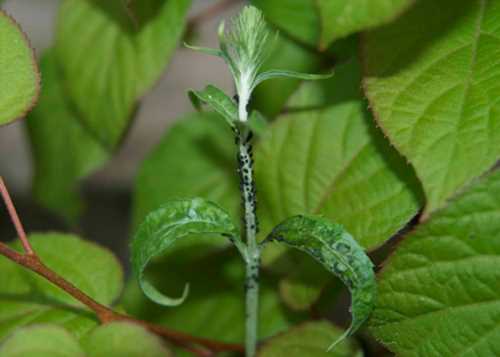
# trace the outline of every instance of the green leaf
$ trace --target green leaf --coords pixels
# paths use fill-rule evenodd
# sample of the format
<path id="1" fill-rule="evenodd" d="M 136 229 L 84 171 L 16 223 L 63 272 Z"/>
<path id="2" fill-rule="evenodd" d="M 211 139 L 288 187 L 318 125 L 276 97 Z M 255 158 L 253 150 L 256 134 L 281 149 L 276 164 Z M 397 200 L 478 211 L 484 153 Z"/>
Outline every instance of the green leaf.
<path id="1" fill-rule="evenodd" d="M 500 78 L 497 73 L 500 63 L 497 59 L 500 52 L 500 45 L 496 37 L 500 36 L 500 29 L 496 24 L 500 11 L 500 2 L 485 0 L 458 2 L 450 0 L 440 1 L 425 0 L 419 2 L 413 9 L 395 23 L 367 35 L 364 42 L 365 88 L 379 124 L 397 149 L 406 156 L 415 169 L 424 187 L 427 199 L 425 216 L 445 205 L 447 200 L 458 192 L 473 179 L 491 168 L 500 157 L 500 104 L 496 99 L 500 93 L 500 89 L 496 84 Z"/>
<path id="2" fill-rule="evenodd" d="M 37 275 L 4 258 L 0 258 L 0 274 L 2 281 L 0 288 L 0 339 L 21 326 L 43 323 L 57 323 L 79 337 L 97 324 L 95 316 L 78 302 L 61 290 Z M 100 303 L 108 305 L 114 302 L 120 294 L 122 287 L 123 273 L 118 261 L 110 252 L 91 243 L 80 239 L 75 236 L 55 233 L 46 234 L 32 234 L 29 238 L 35 250 L 47 266 L 59 274 Z M 15 247 L 20 249 L 20 244 L 16 242 Z"/>
<path id="3" fill-rule="evenodd" d="M 167 306 L 175 306 L 181 304 L 187 296 L 190 286 L 185 286 L 184 292 L 180 298 L 171 298 L 162 294 L 149 282 L 144 277 L 144 272 L 150 260 L 163 254 L 177 241 L 193 235 L 204 235 L 208 236 L 219 235 L 227 237 L 240 251 L 244 258 L 246 257 L 246 248 L 239 236 L 239 232 L 233 224 L 230 215 L 214 203 L 198 198 L 193 199 L 170 201 L 148 215 L 135 234 L 131 247 L 132 263 L 135 275 L 141 288 L 150 299 L 159 304 Z"/>
<path id="4" fill-rule="evenodd" d="M 111 156 L 82 126 L 76 114 L 68 104 L 54 53 L 50 51 L 42 56 L 40 63 L 44 83 L 39 102 L 27 118 L 28 130 L 32 150 L 34 165 L 33 194 L 39 203 L 64 217 L 74 223 L 82 211 L 82 203 L 77 188 L 78 181 L 91 173 L 104 163 Z"/>
<path id="5" fill-rule="evenodd" d="M 17 330 L 0 345 L 0 357 L 6 357 L 85 357 L 87 356 L 77 340 L 66 330 L 56 325 L 34 325 L 36 326 L 21 328 Z"/>
<path id="6" fill-rule="evenodd" d="M 288 35 L 301 42 L 316 47 L 318 43 L 320 35 L 320 18 L 314 0 L 287 0 L 285 7 L 282 0 L 251 0 L 252 4 L 258 7 L 264 13 L 266 20 L 270 22 Z"/>
<path id="7" fill-rule="evenodd" d="M 258 7 L 264 12 L 266 19 L 295 39 L 322 50 L 326 50 L 333 41 L 363 30 L 369 29 L 388 22 L 393 19 L 412 4 L 415 0 L 291 0 L 287 0 L 285 6 L 281 0 L 252 0 L 252 3 Z"/>
<path id="8" fill-rule="evenodd" d="M 342 342 L 331 352 L 326 351 L 325 346 L 333 340 L 338 338 L 342 333 L 342 331 L 327 321 L 316 321 L 302 324 L 297 326 L 282 334 L 272 338 L 264 343 L 257 355 L 259 357 L 300 357 L 304 356 L 313 357 L 359 357 L 363 356 L 362 350 L 354 341 L 347 339 Z"/>
<path id="9" fill-rule="evenodd" d="M 372 28 L 391 21 L 409 7 L 415 0 L 338 0 L 334 1 L 328 0 L 315 0 L 318 8 L 320 19 L 319 25 L 321 29 L 319 45 L 321 49 L 326 49 L 335 40 L 360 31 Z"/>
<path id="10" fill-rule="evenodd" d="M 307 80 L 316 80 L 325 79 L 329 78 L 333 76 L 333 72 L 326 74 L 310 74 L 287 70 L 269 70 L 259 74 L 257 77 L 255 86 L 269 79 L 282 78 L 293 78 Z"/>
<path id="11" fill-rule="evenodd" d="M 135 228 L 145 218 L 146 214 L 156 209 L 165 202 L 174 199 L 189 197 L 202 197 L 208 200 L 216 202 L 234 217 L 238 217 L 240 213 L 239 190 L 239 184 L 236 172 L 235 147 L 231 131 L 219 116 L 213 113 L 196 113 L 180 119 L 170 128 L 165 136 L 151 154 L 143 162 L 138 175 L 134 197 L 134 213 L 133 218 Z"/>
<path id="12" fill-rule="evenodd" d="M 174 294 L 179 294 L 180 288 L 185 281 L 191 281 L 190 295 L 182 305 L 171 309 L 167 309 L 152 302 L 145 297 L 135 280 L 129 283 L 125 291 L 123 301 L 126 311 L 134 316 L 201 337 L 214 339 L 230 343 L 243 343 L 245 334 L 245 305 L 243 285 L 245 277 L 245 267 L 241 260 L 236 255 L 233 248 L 194 259 L 187 259 L 185 253 L 188 248 L 183 251 L 179 251 L 171 258 L 162 258 L 151 263 L 149 269 L 151 281 L 162 290 Z M 262 272 L 260 283 L 260 289 L 259 333 L 261 338 L 268 337 L 285 330 L 292 324 L 306 317 L 301 314 L 293 314 L 282 305 L 276 290 L 276 281 L 270 279 L 266 273 Z"/>
<path id="13" fill-rule="evenodd" d="M 97 328 L 88 335 L 82 343 L 85 347 L 88 356 L 97 357 L 168 357 L 173 355 L 164 345 L 162 340 L 158 337 L 150 333 L 140 326 L 128 323 L 119 322 L 104 325 Z"/>
<path id="14" fill-rule="evenodd" d="M 226 121 L 231 127 L 235 127 L 235 123 L 238 119 L 238 109 L 235 102 L 224 93 L 223 91 L 216 87 L 209 84 L 204 90 L 200 91 L 190 91 L 189 94 L 194 104 L 195 108 L 199 109 L 199 104 L 194 100 L 198 99 L 207 104 L 214 110 L 223 117 Z"/>
<path id="15" fill-rule="evenodd" d="M 321 60 L 317 54 L 284 36 L 278 36 L 273 50 L 263 65 L 262 70 L 270 70 L 274 68 L 280 68 L 292 71 L 303 72 L 316 72 L 320 70 Z M 273 81 L 263 83 L 254 90 L 252 102 L 253 106 L 267 116 L 272 118 L 279 113 L 292 93 L 296 90 L 300 83 L 298 79 L 285 78 L 281 78 Z"/>
<path id="16" fill-rule="evenodd" d="M 396 251 L 386 262 L 379 278 L 379 300 L 370 323 L 372 331 L 378 339 L 398 355 L 413 356 L 496 356 L 500 350 L 500 332 L 498 328 L 498 307 L 500 303 L 500 292 L 497 288 L 500 277 L 498 266 L 500 259 L 500 170 L 479 182 L 407 237 L 398 247 Z"/>
<path id="17" fill-rule="evenodd" d="M 69 93 L 85 124 L 102 143 L 109 147 L 114 147 L 119 142 L 127 128 L 137 102 L 160 76 L 175 49 L 184 29 L 186 15 L 191 0 L 175 0 L 163 1 L 147 0 L 131 3 L 129 8 L 125 7 L 122 0 L 110 0 L 105 2 L 94 0 L 64 0 L 59 11 L 56 41 L 57 56 L 64 71 Z"/>
<path id="18" fill-rule="evenodd" d="M 38 98 L 40 87 L 40 81 L 38 69 L 33 51 L 26 37 L 21 29 L 13 19 L 4 12 L 0 10 L 0 125 L 6 124 L 22 117 L 33 108 Z"/>
<path id="19" fill-rule="evenodd" d="M 325 268 L 336 276 L 348 287 L 351 294 L 351 302 L 352 320 L 350 328 L 330 346 L 329 350 L 346 337 L 356 332 L 369 316 L 375 304 L 376 294 L 376 282 L 372 263 L 361 247 L 341 225 L 335 224 L 324 218 L 312 216 L 296 216 L 286 220 L 273 229 L 264 242 L 278 242 L 305 252 L 322 264 Z"/>
<path id="20" fill-rule="evenodd" d="M 418 211 L 422 203 L 420 187 L 411 169 L 389 144 L 375 127 L 360 94 L 360 76 L 357 62 L 353 61 L 336 67 L 336 75 L 328 80 L 306 83 L 292 98 L 287 108 L 288 114 L 282 115 L 271 127 L 267 135 L 263 136 L 256 149 L 256 179 L 259 196 L 258 210 L 263 233 L 267 233 L 277 224 L 288 217 L 299 214 L 321 214 L 344 225 L 364 248 L 374 248 L 387 240 L 405 225 Z M 273 260 L 270 254 L 265 260 Z"/>
<path id="21" fill-rule="evenodd" d="M 151 334 L 139 326 L 128 323 L 120 322 L 108 324 L 98 327 L 85 337 L 81 343 L 66 330 L 56 325 L 39 325 L 18 329 L 0 345 L 0 357 L 6 357 L 120 357 L 124 356 L 129 357 L 166 357 L 172 355 L 159 338 Z"/>

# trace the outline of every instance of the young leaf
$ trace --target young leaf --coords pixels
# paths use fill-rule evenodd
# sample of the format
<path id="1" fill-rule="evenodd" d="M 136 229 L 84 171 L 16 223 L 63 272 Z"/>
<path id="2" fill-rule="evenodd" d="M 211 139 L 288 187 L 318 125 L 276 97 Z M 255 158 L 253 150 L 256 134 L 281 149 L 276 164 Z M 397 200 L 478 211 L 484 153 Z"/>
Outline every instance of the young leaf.
<path id="1" fill-rule="evenodd" d="M 314 73 L 320 70 L 322 59 L 317 53 L 293 41 L 289 38 L 279 34 L 275 46 L 262 66 L 262 71 L 266 71 L 275 68 L 306 73 Z M 260 111 L 268 117 L 273 118 L 282 111 L 283 107 L 288 99 L 300 84 L 300 80 L 282 77 L 272 81 L 264 82 L 255 89 L 252 100 L 252 106 Z"/>
<path id="2" fill-rule="evenodd" d="M 203 53 L 207 55 L 214 56 L 222 58 L 224 58 L 224 54 L 221 50 L 204 47 L 195 46 L 184 43 L 184 46 L 189 49 Z"/>
<path id="3" fill-rule="evenodd" d="M 264 72 L 263 72 L 258 75 L 255 82 L 255 86 L 257 86 L 261 83 L 269 79 L 280 78 L 293 78 L 305 80 L 313 80 L 326 79 L 332 77 L 334 72 L 326 74 L 310 74 L 287 70 L 269 70 Z"/>
<path id="4" fill-rule="evenodd" d="M 56 356 L 61 357 L 86 357 L 87 355 L 78 342 L 78 340 L 62 327 L 55 325 L 45 324 L 47 325 L 37 325 L 30 327 L 19 328 L 0 345 L 0 356 L 5 357 L 52 357 Z"/>
<path id="5" fill-rule="evenodd" d="M 187 296 L 189 289 L 187 284 L 181 298 L 170 298 L 159 292 L 144 276 L 144 272 L 149 262 L 154 258 L 164 254 L 176 241 L 181 240 L 193 235 L 204 235 L 208 236 L 219 235 L 227 237 L 240 251 L 244 258 L 246 257 L 245 247 L 239 236 L 239 232 L 233 224 L 229 215 L 222 209 L 213 203 L 199 198 L 194 199 L 171 201 L 149 214 L 137 230 L 131 245 L 132 265 L 137 279 L 142 290 L 150 299 L 159 304 L 167 306 L 181 305 Z"/>
<path id="6" fill-rule="evenodd" d="M 11 333 L 14 329 L 27 325 L 46 323 L 56 323 L 79 337 L 98 324 L 96 318 L 78 302 L 61 290 L 39 276 L 0 256 L 0 275 L 2 279 L 0 286 L 0 339 Z M 122 289 L 123 272 L 118 261 L 110 252 L 91 243 L 80 239 L 74 236 L 54 233 L 46 234 L 32 234 L 29 238 L 32 245 L 37 253 L 47 266 L 71 282 L 77 287 L 100 303 L 109 305 L 117 299 Z M 13 246 L 18 250 L 21 246 L 17 241 Z"/>
<path id="7" fill-rule="evenodd" d="M 77 220 L 81 213 L 83 204 L 77 190 L 77 182 L 91 173 L 104 163 L 110 155 L 81 124 L 77 115 L 71 108 L 65 95 L 63 84 L 53 51 L 48 51 L 41 57 L 40 66 L 43 77 L 43 87 L 38 105 L 34 109 L 27 117 L 28 131 L 31 145 L 34 165 L 33 193 L 37 201 L 45 207 L 57 213 L 73 223 Z"/>
<path id="8" fill-rule="evenodd" d="M 342 224 L 353 234 L 361 245 L 367 248 L 374 248 L 388 239 L 405 225 L 418 211 L 423 201 L 420 187 L 411 169 L 390 145 L 375 127 L 360 93 L 360 70 L 356 60 L 336 67 L 336 75 L 328 80 L 306 83 L 293 96 L 287 107 L 288 114 L 280 116 L 261 139 L 256 148 L 256 180 L 260 197 L 259 213 L 263 232 L 267 233 L 278 223 L 288 217 L 299 214 L 321 214 Z M 264 261 L 269 261 L 270 255 Z"/>
<path id="9" fill-rule="evenodd" d="M 238 217 L 240 213 L 238 182 L 235 159 L 235 147 L 231 132 L 221 117 L 213 113 L 204 112 L 189 115 L 178 120 L 168 131 L 157 147 L 153 151 L 143 162 L 138 174 L 134 196 L 134 210 L 133 217 L 134 227 L 138 226 L 148 213 L 156 209 L 165 202 L 176 199 L 192 196 L 200 197 L 216 202 L 234 217 Z"/>
<path id="10" fill-rule="evenodd" d="M 135 324 L 120 322 L 115 322 L 98 327 L 83 339 L 82 344 L 88 356 L 95 357 L 170 357 L 174 355 L 164 346 L 163 341 L 158 337 L 145 330 L 145 329 Z"/>
<path id="11" fill-rule="evenodd" d="M 349 289 L 351 293 L 351 302 L 352 320 L 351 325 L 347 331 L 330 345 L 329 350 L 346 337 L 352 335 L 366 320 L 374 308 L 376 296 L 376 282 L 372 263 L 361 247 L 341 225 L 335 224 L 324 218 L 312 216 L 296 216 L 286 220 L 274 228 L 263 243 L 272 242 L 279 242 L 307 253 L 319 262 L 329 271 L 338 277 Z"/>
<path id="12" fill-rule="evenodd" d="M 292 328 L 286 332 L 270 339 L 265 342 L 257 354 L 258 357 L 301 357 L 305 356 L 312 357 L 363 357 L 362 350 L 355 341 L 348 339 L 344 340 L 336 347 L 334 351 L 328 352 L 324 349 L 325 345 L 341 336 L 342 331 L 329 322 L 325 321 L 316 321 L 302 324 Z"/>
<path id="13" fill-rule="evenodd" d="M 418 2 L 409 12 L 394 23 L 371 33 L 365 37 L 363 55 L 365 67 L 365 90 L 374 110 L 377 121 L 396 148 L 410 161 L 422 183 L 427 197 L 425 216 L 445 205 L 447 200 L 457 193 L 473 179 L 491 168 L 500 157 L 500 102 L 496 99 L 499 93 L 500 63 L 497 59 L 500 52 L 500 27 L 496 26 L 500 10 L 500 2 L 484 0 L 458 2 L 451 0 L 438 1 L 424 0 Z"/>
<path id="14" fill-rule="evenodd" d="M 26 37 L 19 26 L 4 12 L 0 10 L 0 125 L 7 124 L 24 116 L 35 104 L 39 95 L 40 83 L 39 73 L 34 54 Z"/>
<path id="15" fill-rule="evenodd" d="M 85 124 L 104 145 L 111 148 L 117 145 L 128 127 L 138 100 L 154 83 L 160 76 L 168 62 L 183 32 L 187 13 L 191 0 L 179 0 L 159 1 L 153 0 L 133 1 L 127 9 L 122 0 L 95 1 L 77 0 L 64 0 L 61 6 L 58 17 L 56 39 L 56 48 L 59 61 L 63 69 L 68 91 Z"/>
<path id="16" fill-rule="evenodd" d="M 498 287 L 500 272 L 498 268 L 500 261 L 500 170 L 483 179 L 454 201 L 446 208 L 438 212 L 403 241 L 385 264 L 379 278 L 379 298 L 370 325 L 372 333 L 386 346 L 399 356 L 496 356 L 500 351 L 500 332 L 498 325 L 500 294 Z"/>
<path id="17" fill-rule="evenodd" d="M 195 108 L 199 109 L 199 104 L 195 101 L 198 99 L 207 104 L 214 110 L 222 116 L 231 127 L 235 127 L 235 123 L 238 119 L 238 110 L 235 102 L 224 93 L 223 91 L 216 87 L 209 84 L 204 90 L 200 91 L 190 91 L 189 94 Z"/>

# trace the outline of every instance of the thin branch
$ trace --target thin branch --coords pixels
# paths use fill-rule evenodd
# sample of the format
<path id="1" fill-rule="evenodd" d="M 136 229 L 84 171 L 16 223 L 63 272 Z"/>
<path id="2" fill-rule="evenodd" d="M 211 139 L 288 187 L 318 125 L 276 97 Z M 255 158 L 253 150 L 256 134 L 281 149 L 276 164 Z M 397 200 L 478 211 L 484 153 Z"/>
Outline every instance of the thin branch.
<path id="1" fill-rule="evenodd" d="M 140 325 L 155 334 L 168 340 L 200 357 L 209 357 L 214 355 L 214 353 L 228 351 L 243 352 L 243 347 L 238 344 L 230 344 L 197 337 L 156 325 L 121 314 L 114 311 L 110 308 L 99 303 L 61 276 L 46 266 L 34 251 L 29 243 L 20 220 L 17 214 L 7 189 L 3 181 L 0 176 L 0 187 L 2 195 L 14 225 L 22 242 L 25 250 L 25 254 L 16 251 L 0 241 L 0 254 L 12 261 L 38 274 L 70 295 L 93 311 L 97 316 L 100 322 L 104 324 L 116 321 L 126 321 Z"/>
<path id="2" fill-rule="evenodd" d="M 5 204 L 11 220 L 16 230 L 18 236 L 21 241 L 24 250 L 27 254 L 31 255 L 35 254 L 28 240 L 24 229 L 19 218 L 6 186 L 2 177 L 0 175 L 0 192 Z"/>

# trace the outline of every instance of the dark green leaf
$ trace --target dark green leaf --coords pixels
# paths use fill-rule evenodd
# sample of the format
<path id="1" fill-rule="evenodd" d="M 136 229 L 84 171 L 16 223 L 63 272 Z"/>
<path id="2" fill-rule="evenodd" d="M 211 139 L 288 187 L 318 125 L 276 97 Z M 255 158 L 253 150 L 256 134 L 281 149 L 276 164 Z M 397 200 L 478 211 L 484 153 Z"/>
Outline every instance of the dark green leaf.
<path id="1" fill-rule="evenodd" d="M 181 304 L 187 296 L 188 292 L 187 284 L 181 298 L 170 298 L 159 292 L 149 281 L 144 278 L 144 272 L 150 260 L 167 252 L 175 242 L 193 235 L 202 235 L 206 236 L 219 235 L 227 237 L 233 242 L 240 251 L 244 258 L 246 257 L 245 247 L 239 236 L 239 233 L 233 224 L 229 215 L 218 206 L 211 202 L 196 197 L 196 199 L 171 201 L 149 214 L 138 228 L 131 245 L 132 263 L 135 275 L 143 291 L 150 299 L 159 304 L 169 306 L 175 306 Z"/>
<path id="2" fill-rule="evenodd" d="M 320 217 L 308 216 L 296 216 L 286 220 L 275 228 L 264 242 L 279 242 L 307 253 L 319 262 L 329 271 L 337 276 L 349 289 L 351 293 L 351 300 L 352 322 L 348 330 L 331 345 L 329 350 L 345 337 L 349 336 L 356 332 L 369 316 L 375 304 L 376 294 L 376 282 L 372 263 L 361 247 L 342 226 Z"/>
<path id="3" fill-rule="evenodd" d="M 151 0 L 133 1 L 128 9 L 122 0 L 65 0 L 60 7 L 56 37 L 56 48 L 59 61 L 64 71 L 68 91 L 85 124 L 100 141 L 108 147 L 113 147 L 117 145 L 128 127 L 138 100 L 154 83 L 160 76 L 174 51 L 183 32 L 186 14 L 191 0 L 177 0 L 161 1 Z"/>
<path id="4" fill-rule="evenodd" d="M 7 124 L 24 116 L 36 103 L 39 94 L 40 86 L 39 84 L 40 78 L 34 54 L 26 37 L 15 21 L 4 12 L 0 10 L 0 125 Z"/>
<path id="5" fill-rule="evenodd" d="M 475 185 L 444 209 L 438 212 L 405 239 L 385 264 L 379 278 L 379 299 L 370 323 L 372 332 L 386 346 L 400 356 L 495 356 L 500 354 L 500 331 L 498 327 L 500 299 L 499 281 L 500 277 L 500 170 Z"/>
<path id="6" fill-rule="evenodd" d="M 362 357 L 363 353 L 360 347 L 352 340 L 345 340 L 336 347 L 334 351 L 330 352 L 326 351 L 325 346 L 333 340 L 339 338 L 343 331 L 342 331 L 330 323 L 325 321 L 318 321 L 301 324 L 284 333 L 270 339 L 264 343 L 257 355 L 259 357 L 355 357 Z"/>
<path id="7" fill-rule="evenodd" d="M 222 116 L 231 127 L 235 127 L 235 123 L 238 119 L 238 109 L 235 102 L 224 93 L 223 91 L 216 87 L 209 84 L 204 90 L 200 91 L 190 91 L 190 96 L 192 101 L 196 98 L 207 104 L 215 111 Z M 194 101 L 193 103 L 196 108 L 199 109 L 199 105 Z M 195 96 L 193 99 L 193 95 Z"/>
<path id="8" fill-rule="evenodd" d="M 79 337 L 98 324 L 92 313 L 67 294 L 44 279 L 0 256 L 0 275 L 2 279 L 0 286 L 0 339 L 21 326 L 44 323 L 57 323 Z M 108 305 L 114 302 L 121 292 L 123 275 L 119 262 L 110 252 L 91 243 L 70 235 L 52 233 L 48 234 L 32 234 L 29 238 L 35 250 L 46 265 L 102 304 Z M 16 242 L 15 247 L 20 249 L 20 244 Z"/>
<path id="9" fill-rule="evenodd" d="M 40 65 L 43 77 L 43 86 L 39 102 L 27 119 L 29 137 L 31 142 L 34 165 L 33 191 L 35 197 L 39 203 L 73 222 L 82 213 L 82 205 L 80 197 L 77 191 L 77 182 L 92 172 L 107 160 L 110 154 L 86 131 L 68 104 L 63 85 L 53 52 L 49 51 L 42 56 Z"/>

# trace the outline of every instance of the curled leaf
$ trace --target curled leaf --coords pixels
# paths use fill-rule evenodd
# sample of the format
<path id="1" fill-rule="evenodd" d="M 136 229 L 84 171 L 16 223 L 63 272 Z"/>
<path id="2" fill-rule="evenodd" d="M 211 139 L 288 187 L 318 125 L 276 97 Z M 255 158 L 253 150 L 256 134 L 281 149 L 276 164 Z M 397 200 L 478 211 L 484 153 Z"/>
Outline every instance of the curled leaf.
<path id="1" fill-rule="evenodd" d="M 348 288 L 351 293 L 351 302 L 352 320 L 351 325 L 347 331 L 330 345 L 329 350 L 345 338 L 351 335 L 366 321 L 374 307 L 376 295 L 376 282 L 372 263 L 361 247 L 345 229 L 340 225 L 318 216 L 294 216 L 277 225 L 263 243 L 275 241 L 280 242 L 307 253 L 340 279 Z"/>
<path id="2" fill-rule="evenodd" d="M 195 235 L 221 235 L 229 238 L 236 246 L 245 258 L 246 254 L 245 247 L 239 236 L 239 234 L 228 213 L 212 202 L 199 198 L 194 199 L 176 200 L 167 203 L 147 216 L 144 221 L 139 227 L 133 239 L 131 249 L 133 270 L 141 288 L 148 298 L 159 304 L 167 306 L 175 306 L 180 304 L 186 299 L 190 287 L 186 284 L 182 296 L 178 298 L 167 297 L 156 289 L 153 285 L 144 278 L 144 272 L 146 267 L 151 260 L 163 254 L 179 240 Z"/>
<path id="3" fill-rule="evenodd" d="M 234 101 L 229 97 L 220 89 L 212 85 L 208 85 L 204 90 L 200 91 L 195 91 L 193 90 L 189 91 L 189 96 L 192 102 L 194 107 L 199 110 L 201 108 L 200 101 L 207 104 L 218 113 L 223 116 L 226 121 L 231 127 L 235 127 L 235 122 L 238 118 L 238 110 Z"/>

